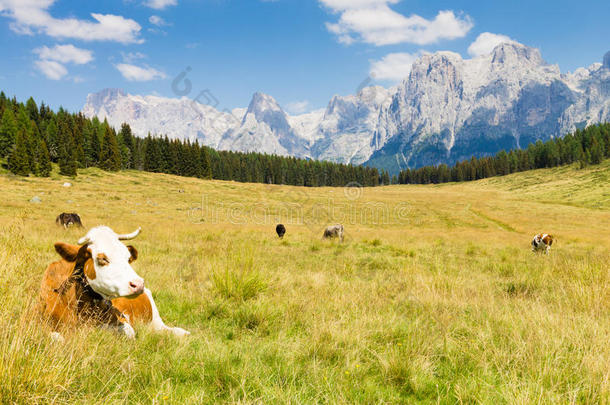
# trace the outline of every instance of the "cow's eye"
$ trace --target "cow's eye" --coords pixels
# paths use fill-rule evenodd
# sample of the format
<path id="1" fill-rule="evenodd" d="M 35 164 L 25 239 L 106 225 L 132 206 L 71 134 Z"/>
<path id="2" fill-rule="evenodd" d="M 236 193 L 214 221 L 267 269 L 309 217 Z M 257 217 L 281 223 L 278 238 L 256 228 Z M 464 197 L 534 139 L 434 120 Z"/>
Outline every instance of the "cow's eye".
<path id="1" fill-rule="evenodd" d="M 100 266 L 105 266 L 109 264 L 109 261 L 106 255 L 102 254 L 101 254 L 97 256 L 97 264 Z"/>

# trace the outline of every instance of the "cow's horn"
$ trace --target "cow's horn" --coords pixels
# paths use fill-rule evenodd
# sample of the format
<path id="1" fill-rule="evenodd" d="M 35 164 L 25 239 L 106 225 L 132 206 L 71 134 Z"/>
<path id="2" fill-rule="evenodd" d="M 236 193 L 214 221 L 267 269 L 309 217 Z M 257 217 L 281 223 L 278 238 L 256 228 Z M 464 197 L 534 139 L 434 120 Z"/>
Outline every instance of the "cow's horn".
<path id="1" fill-rule="evenodd" d="M 81 245 L 86 245 L 90 243 L 91 241 L 88 236 L 84 236 L 86 237 L 83 237 L 78 240 L 78 244 Z"/>
<path id="2" fill-rule="evenodd" d="M 138 227 L 138 229 L 132 233 L 128 234 L 118 235 L 118 239 L 121 240 L 129 240 L 133 239 L 137 237 L 141 231 L 141 227 Z"/>

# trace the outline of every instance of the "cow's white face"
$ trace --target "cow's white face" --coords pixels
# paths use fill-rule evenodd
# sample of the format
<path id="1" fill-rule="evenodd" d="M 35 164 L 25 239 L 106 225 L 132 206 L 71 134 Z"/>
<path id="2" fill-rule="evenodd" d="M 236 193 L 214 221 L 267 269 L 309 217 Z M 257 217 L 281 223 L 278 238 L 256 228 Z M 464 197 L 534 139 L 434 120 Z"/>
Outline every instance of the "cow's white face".
<path id="1" fill-rule="evenodd" d="M 138 256 L 134 248 L 125 246 L 119 239 L 119 235 L 107 227 L 97 227 L 90 230 L 88 234 L 83 238 L 86 242 L 91 258 L 86 264 L 84 273 L 90 286 L 98 293 L 108 299 L 123 297 L 137 296 L 144 291 L 144 280 L 131 268 L 131 262 Z"/>

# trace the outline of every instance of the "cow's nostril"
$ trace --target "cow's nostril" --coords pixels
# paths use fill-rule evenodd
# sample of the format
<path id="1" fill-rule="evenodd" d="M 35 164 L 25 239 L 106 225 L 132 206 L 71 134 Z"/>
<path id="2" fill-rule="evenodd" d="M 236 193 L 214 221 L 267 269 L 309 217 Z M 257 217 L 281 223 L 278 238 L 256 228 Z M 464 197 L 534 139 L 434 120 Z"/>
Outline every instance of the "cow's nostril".
<path id="1" fill-rule="evenodd" d="M 139 293 L 143 292 L 144 286 L 144 281 L 142 280 L 135 280 L 129 282 L 129 289 L 135 293 Z"/>

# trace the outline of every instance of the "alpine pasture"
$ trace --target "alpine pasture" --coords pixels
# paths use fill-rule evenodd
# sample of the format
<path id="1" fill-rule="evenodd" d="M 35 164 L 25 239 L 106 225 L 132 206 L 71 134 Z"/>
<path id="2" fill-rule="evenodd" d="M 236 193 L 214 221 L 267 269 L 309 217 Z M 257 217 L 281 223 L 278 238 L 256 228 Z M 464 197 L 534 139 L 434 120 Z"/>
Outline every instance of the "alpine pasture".
<path id="1" fill-rule="evenodd" d="M 108 174 L 97 169 L 82 170 L 74 180 L 54 174 L 48 179 L 15 177 L 5 173 L 0 174 L 0 403 L 479 403 L 492 404 L 567 403 L 609 403 L 610 394 L 610 161 L 582 170 L 574 166 L 539 170 L 462 184 L 365 188 L 303 188 L 200 180 L 132 171 Z M 85 326 L 65 333 L 65 343 L 51 341 L 48 328 L 36 313 L 40 281 L 47 264 L 59 259 L 52 246 L 57 241 L 75 243 L 90 227 L 104 224 L 121 233 L 143 227 L 142 234 L 132 242 L 141 253 L 134 267 L 152 291 L 165 323 L 187 329 L 193 334 L 185 338 L 154 334 L 144 326 L 136 327 L 137 338 L 131 341 L 110 331 Z M 531 237 L 540 232 L 552 233 L 556 239 L 549 256 L 530 252 Z M 85 228 L 62 229 L 54 221 L 61 212 L 79 213 Z M 325 226 L 339 222 L 345 225 L 345 242 L 321 240 Z M 274 230 L 278 222 L 287 226 L 286 237 L 279 239 Z"/>

